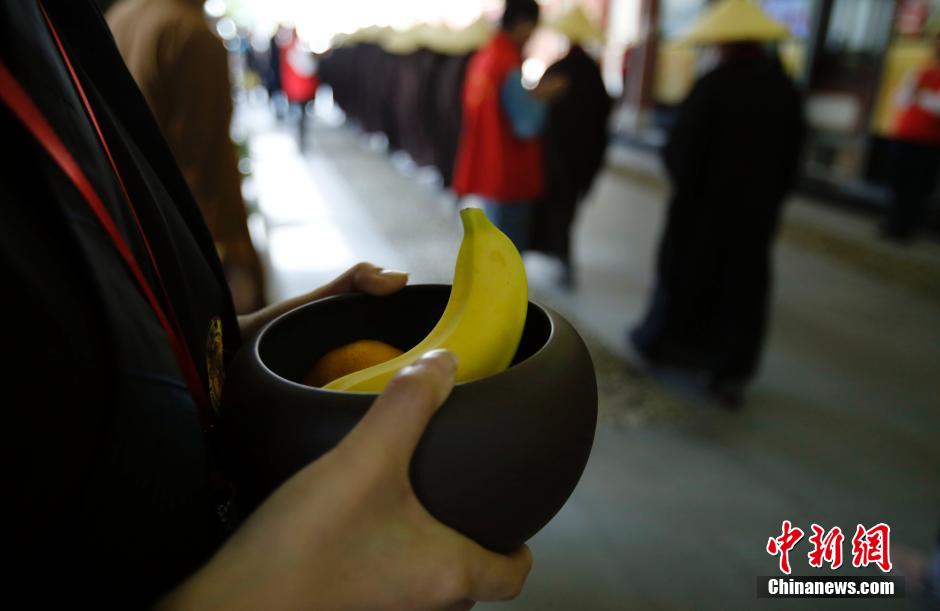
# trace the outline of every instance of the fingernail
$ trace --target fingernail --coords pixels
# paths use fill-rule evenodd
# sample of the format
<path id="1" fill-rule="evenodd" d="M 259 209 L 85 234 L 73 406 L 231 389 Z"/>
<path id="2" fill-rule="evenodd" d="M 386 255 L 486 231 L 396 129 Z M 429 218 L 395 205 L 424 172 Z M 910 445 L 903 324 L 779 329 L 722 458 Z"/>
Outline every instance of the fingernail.
<path id="1" fill-rule="evenodd" d="M 451 351 L 444 349 L 435 349 L 424 353 L 418 360 L 418 361 L 444 365 L 447 373 L 451 374 L 455 373 L 458 366 L 458 361 L 456 355 Z"/>
<path id="2" fill-rule="evenodd" d="M 387 277 L 398 280 L 402 278 L 407 279 L 409 274 L 407 272 L 387 269 L 382 269 L 384 270 L 379 271 L 378 275 Z"/>

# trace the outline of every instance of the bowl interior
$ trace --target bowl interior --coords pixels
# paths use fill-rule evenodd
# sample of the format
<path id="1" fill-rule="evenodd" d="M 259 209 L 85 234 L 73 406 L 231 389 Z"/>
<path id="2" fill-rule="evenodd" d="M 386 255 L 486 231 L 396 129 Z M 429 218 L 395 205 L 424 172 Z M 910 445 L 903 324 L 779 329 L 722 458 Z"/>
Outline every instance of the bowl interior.
<path id="1" fill-rule="evenodd" d="M 361 294 L 350 294 L 329 298 L 303 306 L 279 318 L 267 328 L 258 345 L 260 359 L 274 374 L 299 384 L 318 359 L 330 350 L 361 339 L 372 339 L 382 341 L 407 352 L 429 333 L 444 311 L 450 292 L 449 285 L 413 285 L 391 296 L 377 297 Z M 552 324 L 548 315 L 541 307 L 530 302 L 526 322 L 520 344 L 511 366 L 516 365 L 539 351 L 547 342 L 552 332 Z"/>

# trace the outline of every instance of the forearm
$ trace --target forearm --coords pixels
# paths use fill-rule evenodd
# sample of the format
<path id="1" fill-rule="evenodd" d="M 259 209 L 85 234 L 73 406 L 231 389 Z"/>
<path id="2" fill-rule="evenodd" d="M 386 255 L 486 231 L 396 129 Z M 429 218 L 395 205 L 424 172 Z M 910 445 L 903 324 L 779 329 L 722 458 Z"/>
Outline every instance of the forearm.
<path id="1" fill-rule="evenodd" d="M 407 283 L 408 275 L 404 272 L 384 269 L 368 263 L 359 263 L 329 283 L 314 290 L 264 308 L 248 315 L 239 316 L 238 320 L 242 337 L 248 339 L 275 318 L 295 308 L 326 297 L 356 291 L 378 296 L 387 295 L 399 290 Z"/>
<path id="2" fill-rule="evenodd" d="M 320 298 L 318 294 L 320 290 L 318 289 L 268 306 L 252 313 L 238 316 L 238 322 L 242 337 L 247 339 L 256 333 L 269 322 L 283 314 L 295 308 Z"/>

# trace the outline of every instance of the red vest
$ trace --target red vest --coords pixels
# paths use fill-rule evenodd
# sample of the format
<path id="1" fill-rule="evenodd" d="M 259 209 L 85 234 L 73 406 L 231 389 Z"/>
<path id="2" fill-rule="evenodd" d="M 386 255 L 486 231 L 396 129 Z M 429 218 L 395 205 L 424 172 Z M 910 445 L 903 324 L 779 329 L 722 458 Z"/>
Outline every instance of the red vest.
<path id="1" fill-rule="evenodd" d="M 500 202 L 523 202 L 535 200 L 541 194 L 543 187 L 543 170 L 539 137 L 521 141 L 514 133 L 508 118 L 501 107 L 500 92 L 506 77 L 521 66 L 521 53 L 504 33 L 498 33 L 470 61 L 464 81 L 462 134 L 455 165 L 453 187 L 458 196 L 476 195 Z"/>
<path id="2" fill-rule="evenodd" d="M 296 37 L 291 40 L 289 45 L 279 50 L 280 58 L 282 89 L 290 102 L 307 102 L 314 99 L 319 82 L 315 69 L 314 58 L 306 51 L 299 49 L 299 42 Z M 298 55 L 299 64 L 292 61 L 294 53 Z"/>
<path id="3" fill-rule="evenodd" d="M 925 91 L 940 95 L 940 66 L 934 65 L 923 70 L 918 74 L 915 89 L 915 100 L 900 110 L 895 129 L 895 135 L 898 139 L 936 145 L 940 145 L 940 117 L 929 112 L 916 103 L 916 92 Z"/>

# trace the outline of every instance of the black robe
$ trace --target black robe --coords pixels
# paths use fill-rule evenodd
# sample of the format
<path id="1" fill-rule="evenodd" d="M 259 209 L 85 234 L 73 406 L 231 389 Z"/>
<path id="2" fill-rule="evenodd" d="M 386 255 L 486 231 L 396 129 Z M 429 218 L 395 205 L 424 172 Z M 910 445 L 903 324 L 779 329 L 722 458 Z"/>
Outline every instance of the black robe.
<path id="1" fill-rule="evenodd" d="M 394 108 L 396 127 L 399 137 L 400 148 L 405 151 L 418 166 L 429 166 L 433 164 L 434 158 L 432 137 L 429 130 L 429 119 L 433 94 L 431 87 L 436 54 L 429 50 L 423 48 L 406 55 L 389 55 L 395 70 L 396 82 L 391 92 L 392 96 L 391 102 Z"/>
<path id="2" fill-rule="evenodd" d="M 543 135 L 543 156 L 546 173 L 545 196 L 537 203 L 534 214 L 532 248 L 556 256 L 567 263 L 569 259 L 571 228 L 578 204 L 588 191 L 603 162 L 608 137 L 607 124 L 611 103 L 596 62 L 579 46 L 573 46 L 566 56 L 548 68 L 545 77 L 557 75 L 565 76 L 571 82 L 568 91 L 550 106 Z"/>
<path id="3" fill-rule="evenodd" d="M 4 103 L 0 102 L 0 266 L 5 296 L 0 305 L 7 356 L 3 382 L 7 460 L 3 460 L 5 584 L 7 598 L 38 609 L 82 606 L 129 609 L 146 607 L 204 563 L 223 539 L 208 479 L 209 447 L 201 431 L 196 404 L 182 379 L 167 336 L 107 234 L 70 180 Z M 174 310 L 182 336 L 206 388 L 220 371 L 210 366 L 219 320 L 226 364 L 241 341 L 233 307 L 210 233 L 142 95 L 120 57 L 104 20 L 92 0 L 47 0 L 43 2 L 76 71 L 136 211 L 136 221 L 35 1 L 0 1 L 0 60 L 27 92 L 94 188 L 166 310 Z M 158 281 L 136 222 L 145 234 L 161 273 Z"/>
<path id="4" fill-rule="evenodd" d="M 424 48 L 403 56 L 387 53 L 375 44 L 358 44 L 334 49 L 322 58 L 319 72 L 322 82 L 332 87 L 334 99 L 350 119 L 358 123 L 365 132 L 384 133 L 388 138 L 390 148 L 407 151 L 417 165 L 437 167 L 446 187 L 451 183 L 462 121 L 462 90 L 465 71 L 471 54 L 453 56 L 439 54 Z"/>
<path id="5" fill-rule="evenodd" d="M 454 56 L 440 55 L 434 72 L 433 97 L 429 119 L 430 130 L 434 143 L 434 163 L 441 175 L 445 187 L 450 187 L 453 179 L 453 171 L 456 159 L 462 125 L 463 106 L 462 101 L 463 87 L 467 66 L 473 53 Z"/>
<path id="6" fill-rule="evenodd" d="M 682 105 L 662 156 L 674 189 L 658 254 L 656 285 L 647 316 L 631 335 L 636 348 L 650 359 L 706 370 L 714 382 L 744 382 L 755 373 L 765 333 L 771 277 L 770 261 L 781 205 L 795 177 L 803 133 L 800 96 L 776 60 L 756 58 L 723 64 L 700 79 Z"/>

